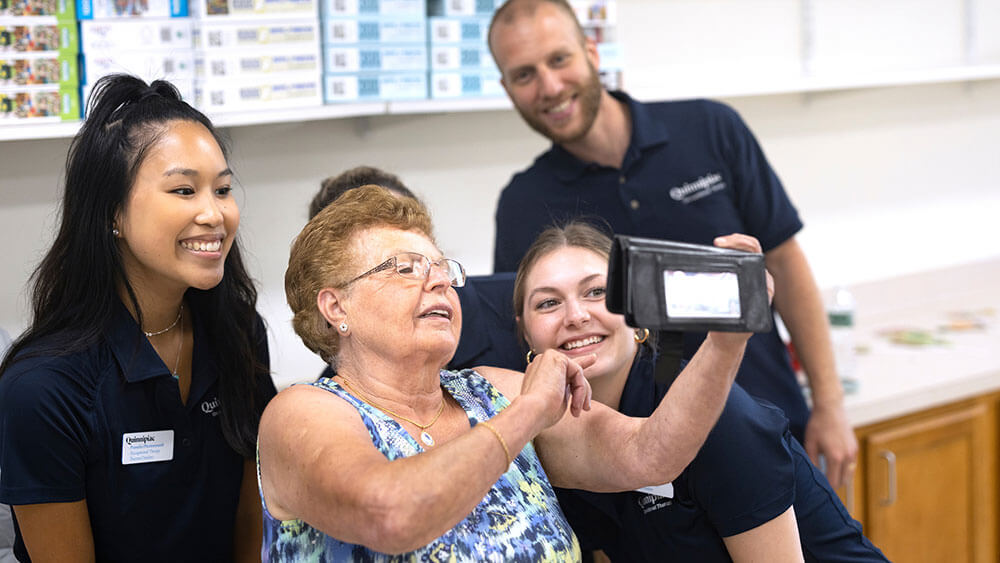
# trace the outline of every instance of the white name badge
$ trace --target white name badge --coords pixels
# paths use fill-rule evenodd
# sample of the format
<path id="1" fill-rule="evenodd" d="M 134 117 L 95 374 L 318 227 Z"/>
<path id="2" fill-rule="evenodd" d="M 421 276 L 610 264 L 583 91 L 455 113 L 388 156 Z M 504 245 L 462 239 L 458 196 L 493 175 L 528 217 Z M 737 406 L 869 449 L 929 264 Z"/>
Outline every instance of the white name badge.
<path id="1" fill-rule="evenodd" d="M 670 498 L 674 498 L 674 491 L 672 483 L 668 483 L 660 485 L 644 487 L 635 490 L 638 492 L 649 494 L 661 497 Z"/>
<path id="2" fill-rule="evenodd" d="M 161 431 L 139 432 L 123 434 L 122 451 L 122 465 L 157 462 L 173 460 L 174 430 L 163 430 Z"/>

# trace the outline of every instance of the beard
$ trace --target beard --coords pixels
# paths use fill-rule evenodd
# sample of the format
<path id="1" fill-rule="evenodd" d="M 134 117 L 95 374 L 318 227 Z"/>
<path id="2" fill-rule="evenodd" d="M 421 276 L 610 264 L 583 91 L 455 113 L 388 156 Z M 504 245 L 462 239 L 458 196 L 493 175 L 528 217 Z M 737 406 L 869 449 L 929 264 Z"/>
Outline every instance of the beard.
<path id="1" fill-rule="evenodd" d="M 518 112 L 527 124 L 537 132 L 557 144 L 566 144 L 578 141 L 587 135 L 595 122 L 600 104 L 603 87 L 599 79 L 597 71 L 591 63 L 587 61 L 589 75 L 580 88 L 578 100 L 582 123 L 578 126 L 569 130 L 557 132 L 547 125 L 543 119 L 534 115 L 530 110 L 514 105 Z"/>

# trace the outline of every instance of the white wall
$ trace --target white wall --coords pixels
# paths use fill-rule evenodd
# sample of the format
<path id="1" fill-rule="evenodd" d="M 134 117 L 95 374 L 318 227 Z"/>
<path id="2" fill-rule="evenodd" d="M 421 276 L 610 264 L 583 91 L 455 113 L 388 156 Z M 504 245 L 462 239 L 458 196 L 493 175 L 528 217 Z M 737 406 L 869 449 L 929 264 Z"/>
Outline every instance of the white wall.
<path id="1" fill-rule="evenodd" d="M 758 137 L 808 226 L 798 237 L 808 253 L 821 287 L 875 279 L 1000 256 L 993 227 L 1000 211 L 1000 80 L 979 82 L 727 99 L 739 110 Z M 494 206 L 499 191 L 512 172 L 524 168 L 547 144 L 525 127 L 512 110 L 462 114 L 391 116 L 237 128 L 230 130 L 234 143 L 233 165 L 243 186 L 241 231 L 251 268 L 262 289 L 260 308 L 272 330 L 272 365 L 279 385 L 316 376 L 322 366 L 290 330 L 282 280 L 289 244 L 305 221 L 307 204 L 322 178 L 358 164 L 370 164 L 395 172 L 427 201 L 435 217 L 438 237 L 444 252 L 462 261 L 473 274 L 490 272 Z M 51 240 L 68 139 L 0 143 L 0 229 L 5 267 L 0 268 L 0 326 L 15 334 L 24 328 L 27 316 L 24 288 L 28 275 Z M 631 61 L 635 49 L 650 44 L 658 29 L 640 21 L 643 10 L 655 13 L 654 2 L 622 2 L 619 35 L 629 37 L 624 56 Z M 634 78 L 648 91 L 656 73 L 656 57 L 636 55 L 642 74 Z M 720 36 L 705 32 L 704 41 L 718 41 Z M 776 0 L 763 5 L 788 5 L 788 0 Z"/>

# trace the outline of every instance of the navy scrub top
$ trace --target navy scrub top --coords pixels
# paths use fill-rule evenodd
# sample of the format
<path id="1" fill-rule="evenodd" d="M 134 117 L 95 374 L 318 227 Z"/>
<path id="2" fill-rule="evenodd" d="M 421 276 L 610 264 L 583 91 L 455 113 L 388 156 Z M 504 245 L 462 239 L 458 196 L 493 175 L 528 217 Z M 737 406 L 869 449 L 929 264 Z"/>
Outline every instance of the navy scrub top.
<path id="1" fill-rule="evenodd" d="M 571 489 L 556 489 L 557 497 L 584 550 L 603 549 L 613 561 L 676 561 L 723 562 L 731 561 L 722 539 L 754 528 L 783 513 L 792 504 L 795 509 L 804 555 L 807 561 L 887 561 L 862 533 L 860 524 L 851 518 L 822 474 L 811 463 L 801 446 L 787 431 L 787 421 L 778 408 L 750 397 L 740 386 L 734 384 L 721 416 L 694 460 L 672 484 L 672 497 L 643 492 L 597 493 Z M 654 381 L 653 359 L 639 356 L 634 363 L 623 391 L 619 411 L 632 417 L 649 417 L 665 394 L 668 387 Z"/>
<path id="2" fill-rule="evenodd" d="M 216 357 L 225 351 L 213 349 L 195 311 L 192 383 L 186 405 L 181 402 L 178 384 L 122 304 L 103 341 L 72 355 L 33 357 L 14 362 L 0 380 L 0 465 L 3 469 L 0 501 L 15 505 L 86 500 L 98 561 L 224 561 L 232 559 L 233 530 L 245 460 L 228 445 L 221 430 Z M 127 435 L 144 435 L 160 431 L 172 431 L 171 460 L 123 464 L 123 445 Z M 257 394 L 266 403 L 276 392 L 269 376 L 259 377 Z M 258 315 L 258 360 L 268 365 L 266 333 Z M 14 552 L 23 562 L 28 560 L 20 535 Z M 21 354 L 31 353 L 30 345 Z"/>
<path id="3" fill-rule="evenodd" d="M 514 271 L 525 252 L 540 232 L 555 222 L 584 218 L 609 227 L 618 234 L 710 245 L 716 236 L 740 232 L 757 237 L 765 253 L 786 241 L 802 228 L 801 220 L 752 133 L 733 109 L 716 101 L 700 100 L 646 104 L 636 102 L 620 91 L 611 94 L 627 106 L 632 119 L 632 137 L 621 168 L 584 163 L 555 143 L 526 170 L 515 175 L 501 194 L 497 207 L 494 272 Z M 789 418 L 793 434 L 802 441 L 809 411 L 777 329 L 751 337 L 737 381 L 751 394 L 779 405 Z M 705 333 L 686 333 L 684 340 L 684 357 L 691 358 L 704 338 Z"/>

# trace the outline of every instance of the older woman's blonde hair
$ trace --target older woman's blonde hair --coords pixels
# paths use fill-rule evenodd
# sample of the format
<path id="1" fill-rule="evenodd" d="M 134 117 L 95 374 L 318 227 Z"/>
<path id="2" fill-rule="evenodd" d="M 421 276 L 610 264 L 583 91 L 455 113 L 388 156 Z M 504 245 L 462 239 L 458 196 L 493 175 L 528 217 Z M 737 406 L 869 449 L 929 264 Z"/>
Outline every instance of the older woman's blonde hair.
<path id="1" fill-rule="evenodd" d="M 352 248 L 357 233 L 370 228 L 386 227 L 409 231 L 418 231 L 433 241 L 431 218 L 425 207 L 416 199 L 395 197 L 389 190 L 379 186 L 367 185 L 344 193 L 307 223 L 292 245 L 285 281 L 286 299 L 293 313 L 293 328 L 308 348 L 333 366 L 339 349 L 339 334 L 323 317 L 317 306 L 317 296 L 323 288 L 342 288 L 376 257 L 354 255 Z"/>

